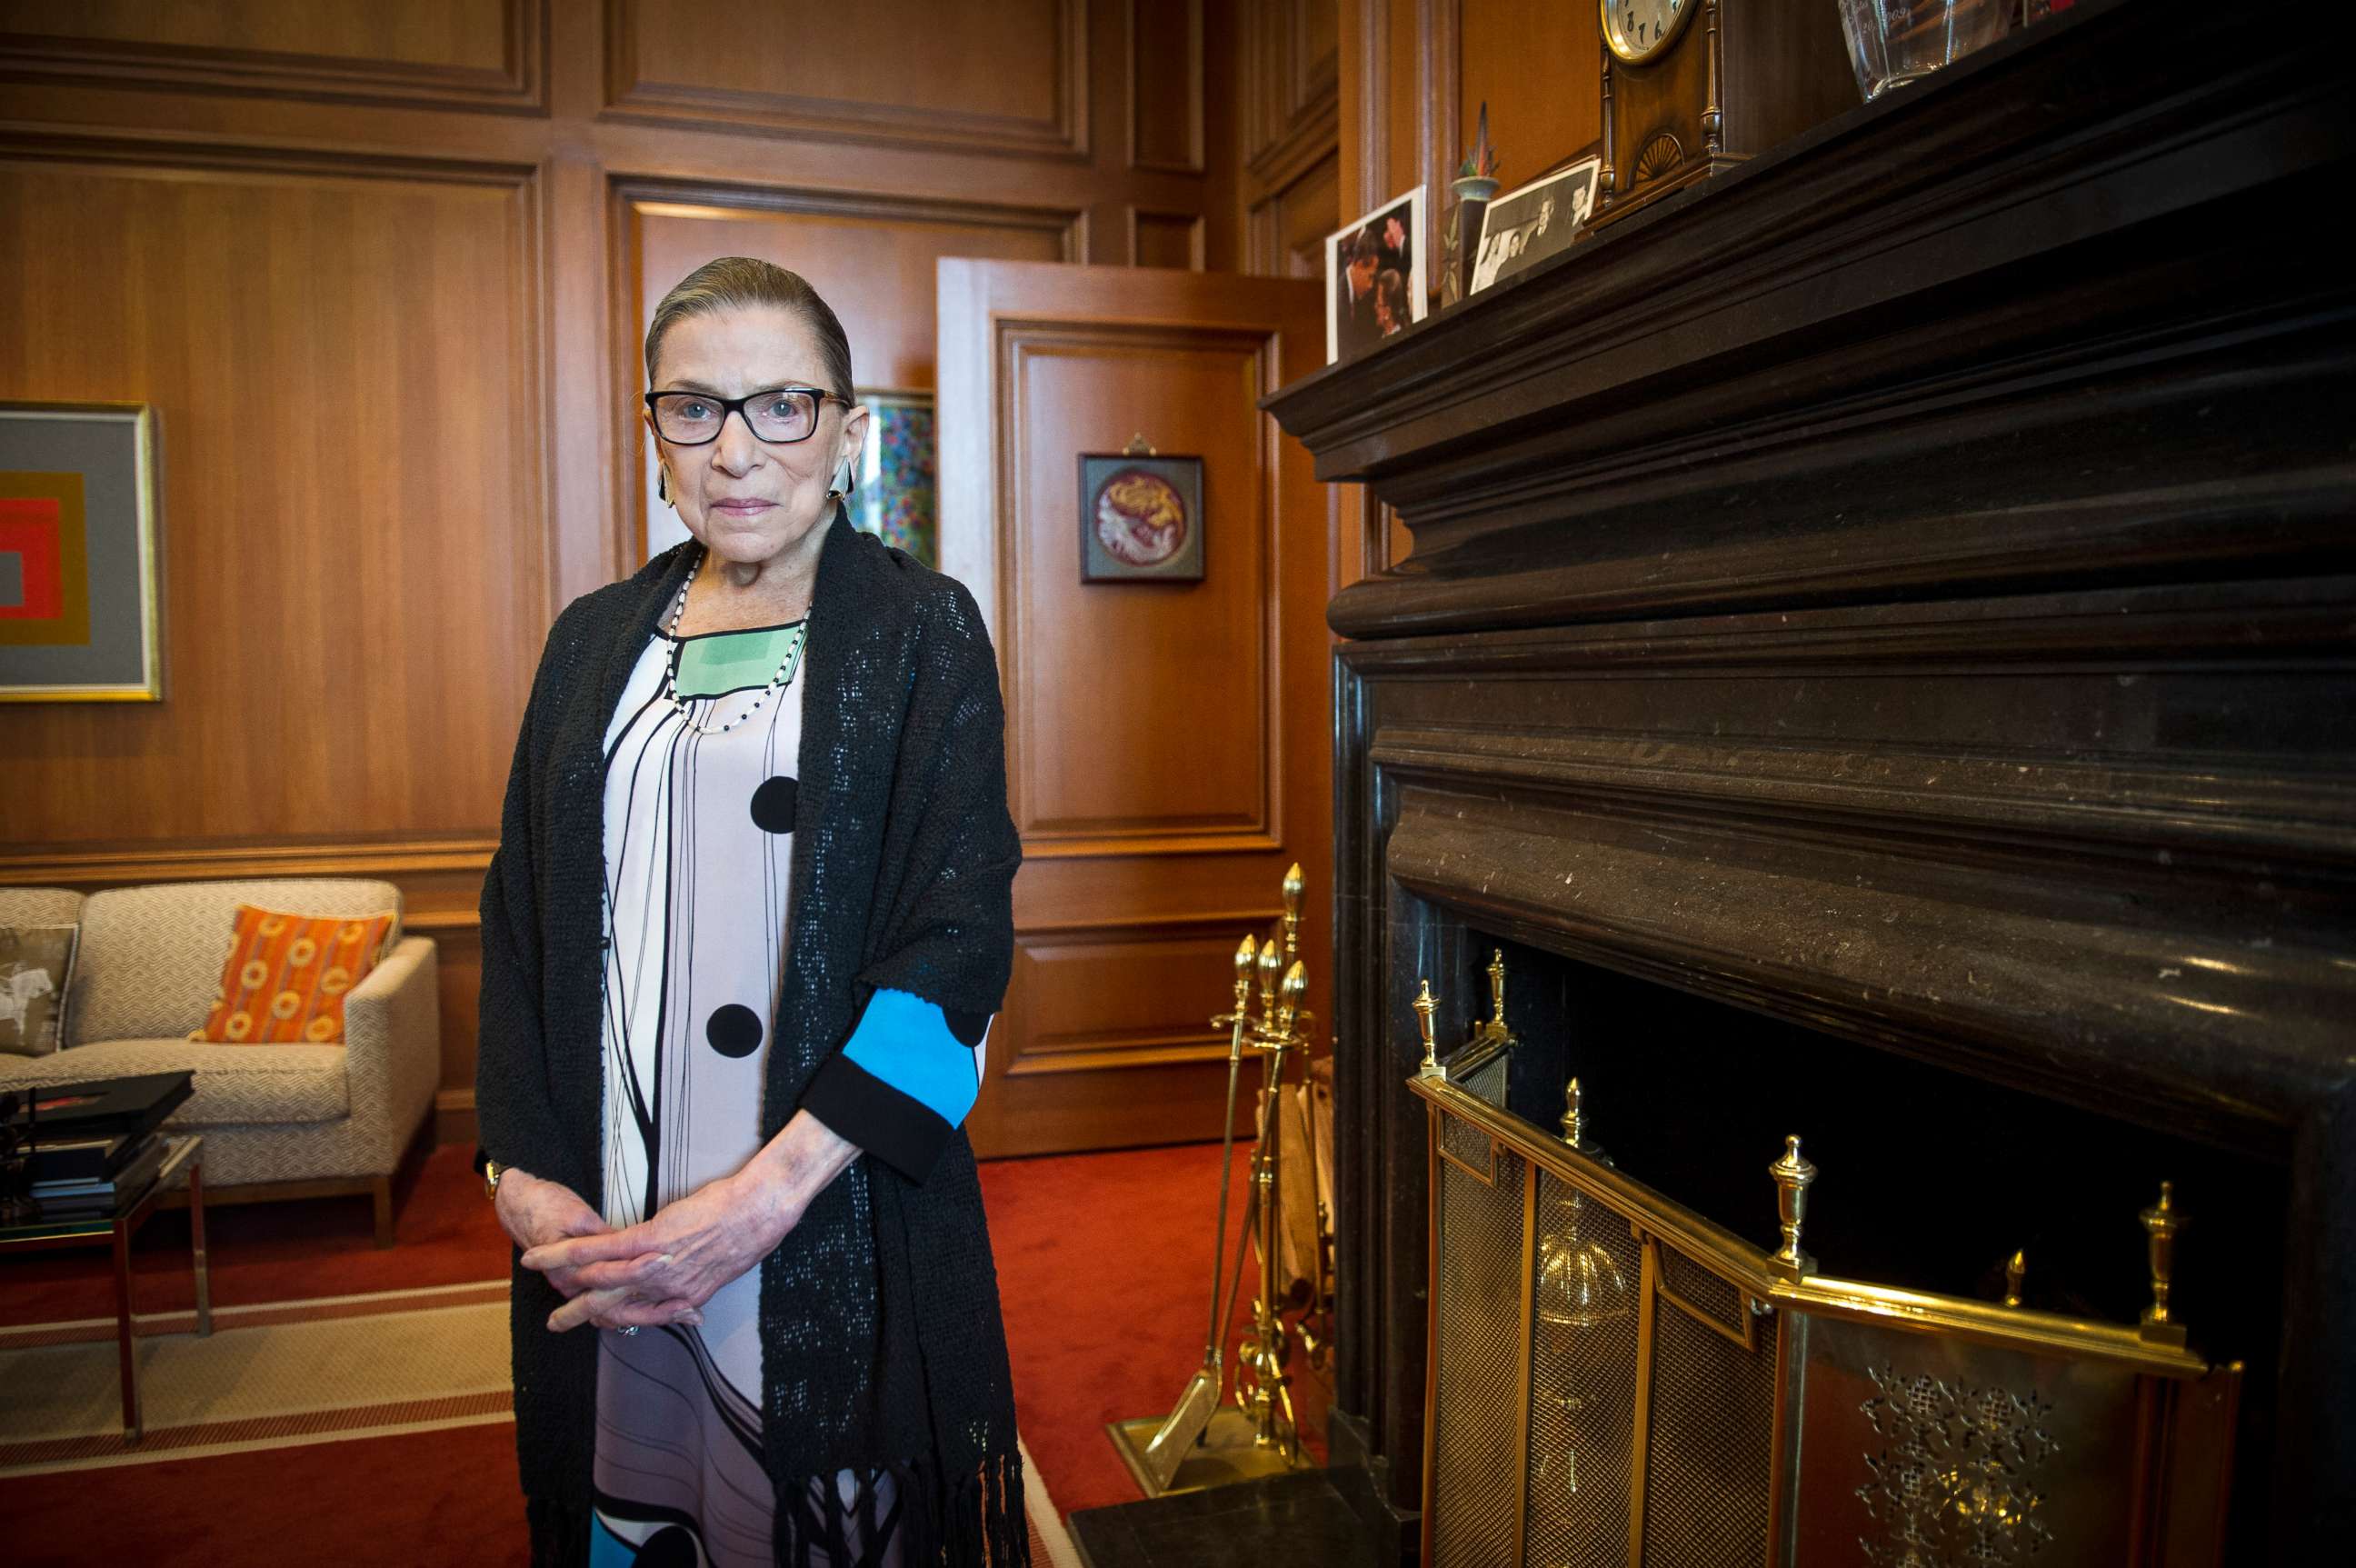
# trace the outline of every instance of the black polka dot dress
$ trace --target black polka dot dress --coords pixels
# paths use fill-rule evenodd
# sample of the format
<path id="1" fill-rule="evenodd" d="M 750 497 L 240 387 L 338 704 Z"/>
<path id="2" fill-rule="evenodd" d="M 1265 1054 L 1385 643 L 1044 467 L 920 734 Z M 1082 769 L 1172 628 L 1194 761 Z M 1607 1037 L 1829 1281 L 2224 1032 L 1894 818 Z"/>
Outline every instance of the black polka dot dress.
<path id="1" fill-rule="evenodd" d="M 658 631 L 641 655 L 608 729 L 605 829 L 607 939 L 604 1006 L 605 1219 L 619 1229 L 713 1180 L 738 1171 L 758 1149 L 765 1066 L 787 936 L 787 900 L 801 719 L 803 623 L 680 638 Z M 725 1285 L 701 1310 L 702 1326 L 600 1333 L 592 1563 L 770 1564 L 775 1502 L 761 1455 L 762 1355 L 757 1325 L 758 1270 Z"/>

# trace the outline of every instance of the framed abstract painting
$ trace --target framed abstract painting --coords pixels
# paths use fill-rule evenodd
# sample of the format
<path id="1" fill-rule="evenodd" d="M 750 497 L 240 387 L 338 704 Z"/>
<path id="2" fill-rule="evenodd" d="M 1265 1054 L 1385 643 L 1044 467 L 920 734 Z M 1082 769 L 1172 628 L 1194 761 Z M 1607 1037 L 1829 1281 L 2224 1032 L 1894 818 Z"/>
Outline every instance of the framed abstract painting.
<path id="1" fill-rule="evenodd" d="M 926 566 L 938 567 L 937 431 L 934 395 L 929 393 L 861 389 L 857 398 L 870 412 L 870 426 L 859 460 L 858 480 L 847 502 L 849 520 L 856 527 L 902 549 Z"/>
<path id="2" fill-rule="evenodd" d="M 145 404 L 0 402 L 0 701 L 157 701 L 164 695 L 153 413 Z"/>

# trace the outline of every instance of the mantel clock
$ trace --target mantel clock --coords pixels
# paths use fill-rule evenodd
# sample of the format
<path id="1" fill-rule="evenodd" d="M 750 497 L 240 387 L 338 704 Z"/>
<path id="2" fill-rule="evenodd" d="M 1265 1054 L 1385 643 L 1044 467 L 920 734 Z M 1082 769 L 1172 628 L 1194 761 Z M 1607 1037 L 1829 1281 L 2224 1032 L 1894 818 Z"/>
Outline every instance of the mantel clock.
<path id="1" fill-rule="evenodd" d="M 1727 168 L 1857 104 L 1858 95 L 1835 5 L 1828 0 L 1600 0 L 1603 162 L 1595 225 L 1606 223 L 1677 188 Z"/>

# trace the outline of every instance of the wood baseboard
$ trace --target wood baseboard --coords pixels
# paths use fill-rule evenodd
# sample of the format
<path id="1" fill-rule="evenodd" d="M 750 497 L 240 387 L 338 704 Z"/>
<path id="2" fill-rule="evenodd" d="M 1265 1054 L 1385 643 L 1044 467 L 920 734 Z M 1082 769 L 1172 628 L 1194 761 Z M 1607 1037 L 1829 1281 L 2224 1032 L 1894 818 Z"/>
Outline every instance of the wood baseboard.
<path id="1" fill-rule="evenodd" d="M 471 1088 L 438 1090 L 435 1096 L 434 1122 L 434 1141 L 437 1145 L 457 1144 L 471 1147 L 478 1141 L 475 1090 Z"/>

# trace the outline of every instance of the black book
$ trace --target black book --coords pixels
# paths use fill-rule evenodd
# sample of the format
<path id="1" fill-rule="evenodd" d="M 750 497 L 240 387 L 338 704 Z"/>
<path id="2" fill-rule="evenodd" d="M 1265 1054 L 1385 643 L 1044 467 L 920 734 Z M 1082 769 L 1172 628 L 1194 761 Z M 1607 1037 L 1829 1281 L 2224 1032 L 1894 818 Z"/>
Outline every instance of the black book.
<path id="1" fill-rule="evenodd" d="M 46 1190 L 37 1186 L 32 1194 L 45 1219 L 74 1218 L 114 1213 L 122 1200 L 138 1197 L 151 1185 L 168 1151 L 166 1139 L 148 1138 L 138 1155 L 108 1182 L 76 1184 L 63 1190 Z"/>
<path id="2" fill-rule="evenodd" d="M 30 1153 L 32 1180 L 36 1186 L 61 1182 L 106 1182 L 140 1152 L 142 1139 L 126 1133 L 77 1139 L 52 1141 L 45 1137 L 35 1144 Z"/>
<path id="3" fill-rule="evenodd" d="M 181 1071 L 56 1085 L 20 1091 L 20 1106 L 10 1125 L 31 1129 L 36 1145 L 112 1135 L 140 1136 L 152 1132 L 193 1093 L 193 1073 Z"/>

